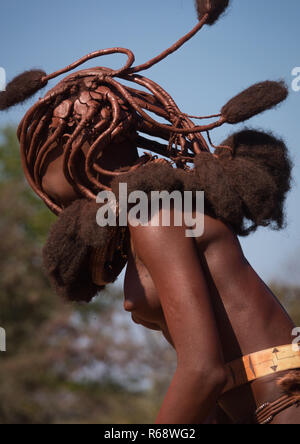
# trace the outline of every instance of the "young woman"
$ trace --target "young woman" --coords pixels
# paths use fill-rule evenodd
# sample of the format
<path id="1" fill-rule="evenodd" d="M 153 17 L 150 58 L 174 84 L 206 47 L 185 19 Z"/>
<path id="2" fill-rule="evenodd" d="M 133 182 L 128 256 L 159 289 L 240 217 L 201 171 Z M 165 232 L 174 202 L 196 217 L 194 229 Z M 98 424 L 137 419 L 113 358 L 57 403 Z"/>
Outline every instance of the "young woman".
<path id="1" fill-rule="evenodd" d="M 113 48 L 89 54 L 66 68 L 49 75 L 41 71 L 26 72 L 14 79 L 0 95 L 0 109 L 5 109 L 25 100 L 47 84 L 49 80 L 74 69 L 91 58 L 116 53 L 125 53 L 129 59 L 123 68 L 116 70 L 100 67 L 79 71 L 66 77 L 27 112 L 18 129 L 23 167 L 29 184 L 59 218 L 52 230 L 44 250 L 44 262 L 55 290 L 67 299 L 88 302 L 108 283 L 113 282 L 127 263 L 124 308 L 132 313 L 133 321 L 153 329 L 160 330 L 177 352 L 178 365 L 156 423 L 190 424 L 212 422 L 275 424 L 299 423 L 300 351 L 291 346 L 291 337 L 294 324 L 271 292 L 248 263 L 239 244 L 238 236 L 250 234 L 260 226 L 283 229 L 285 197 L 290 188 L 291 165 L 285 144 L 271 135 L 247 129 L 231 136 L 212 154 L 202 133 L 207 133 L 212 147 L 209 131 L 222 125 L 240 123 L 282 102 L 288 96 L 285 84 L 269 81 L 255 85 L 228 102 L 218 114 L 204 118 L 215 119 L 209 124 L 196 126 L 177 106 L 171 96 L 153 81 L 137 74 L 162 60 L 181 46 L 205 25 L 213 25 L 229 4 L 229 0 L 196 0 L 199 22 L 192 31 L 163 53 L 143 65 L 133 67 L 134 54 L 125 48 Z M 205 191 L 205 225 L 203 235 L 196 238 L 187 237 L 185 225 L 137 226 L 131 218 L 128 226 L 99 226 L 97 196 L 100 190 L 114 191 L 118 199 L 118 183 L 126 183 L 129 191 L 143 191 L 148 194 L 152 191 Z M 148 153 L 139 158 L 137 148 L 147 149 L 168 159 L 163 161 Z M 137 90 L 119 83 L 116 78 L 147 88 L 148 92 Z M 143 136 L 159 137 L 168 144 L 163 144 Z M 156 121 L 148 112 L 166 120 L 168 124 Z"/>
<path id="2" fill-rule="evenodd" d="M 288 373 L 274 374 L 236 388 L 222 395 L 228 381 L 225 364 L 259 351 L 291 343 L 291 333 L 294 325 L 275 297 L 255 272 L 244 256 L 238 240 L 232 229 L 221 222 L 207 215 L 205 219 L 205 231 L 203 237 L 196 239 L 185 237 L 185 227 L 145 227 L 131 228 L 131 252 L 127 269 L 125 285 L 125 309 L 132 312 L 132 319 L 145 327 L 161 331 L 176 350 L 178 359 L 178 366 L 170 388 L 158 417 L 157 423 L 203 423 L 216 402 L 234 423 L 255 423 L 255 410 L 267 402 L 274 402 L 282 396 L 282 389 L 277 385 L 278 378 Z M 295 404 L 274 417 L 272 424 L 300 424 L 300 411 Z"/>
<path id="3" fill-rule="evenodd" d="M 243 131 L 225 142 L 235 148 L 233 157 L 224 149 L 217 150 L 217 157 L 204 155 L 200 167 L 211 172 L 204 189 L 208 189 L 208 196 L 212 196 L 212 189 L 216 189 L 215 197 L 206 202 L 206 212 L 204 220 L 204 234 L 198 238 L 186 237 L 186 225 L 175 226 L 173 208 L 170 227 L 162 224 L 162 212 L 159 226 L 130 224 L 130 244 L 126 274 L 124 309 L 132 313 L 133 321 L 147 328 L 161 331 L 177 353 L 178 361 L 177 369 L 157 419 L 157 423 L 193 424 L 206 422 L 209 418 L 213 423 L 224 423 L 224 417 L 230 423 L 256 423 L 289 424 L 300 423 L 300 411 L 297 404 L 299 397 L 299 372 L 289 370 L 300 366 L 300 353 L 293 351 L 291 346 L 294 324 L 276 298 L 252 268 L 243 254 L 237 234 L 249 229 L 237 224 L 248 218 L 247 209 L 252 208 L 253 231 L 263 218 L 261 196 L 268 195 L 268 200 L 263 203 L 264 218 L 271 223 L 282 223 L 284 198 L 289 187 L 291 166 L 284 143 L 269 135 L 256 132 Z M 218 169 L 221 164 L 224 171 L 229 167 L 239 172 L 237 176 L 246 190 L 257 183 L 250 195 L 238 193 L 243 199 L 242 214 L 235 213 L 236 219 L 227 224 L 225 218 L 213 214 L 218 207 L 218 199 L 226 207 L 225 199 L 231 202 L 224 180 L 221 195 L 212 168 Z M 129 189 L 148 190 L 155 174 L 157 188 L 164 188 L 170 167 L 155 161 L 113 182 L 126 182 Z M 57 168 L 55 178 L 50 174 L 44 176 L 44 189 L 58 200 L 64 202 L 61 169 Z M 251 354 L 253 358 L 253 374 L 250 378 L 245 360 Z M 101 273 L 96 269 L 93 280 L 99 285 L 104 284 Z M 266 406 L 259 417 L 254 413 L 266 403 L 274 403 L 274 408 Z M 50 236 L 47 249 L 57 249 Z M 62 216 L 60 232 L 65 229 L 67 221 Z M 244 166 L 251 177 L 250 182 L 242 172 Z M 288 370 L 280 372 L 280 365 L 287 365 Z M 70 218 L 73 213 L 72 204 L 67 211 Z M 264 177 L 263 185 L 258 186 L 262 173 Z M 271 181 L 277 188 L 270 188 Z M 121 152 L 127 152 L 124 144 Z M 120 167 L 115 159 L 114 167 Z M 237 181 L 235 189 L 241 189 Z M 205 162 L 211 162 L 210 169 Z M 262 357 L 256 353 L 263 351 Z M 55 190 L 54 183 L 59 184 Z M 215 411 L 216 417 L 211 416 Z"/>

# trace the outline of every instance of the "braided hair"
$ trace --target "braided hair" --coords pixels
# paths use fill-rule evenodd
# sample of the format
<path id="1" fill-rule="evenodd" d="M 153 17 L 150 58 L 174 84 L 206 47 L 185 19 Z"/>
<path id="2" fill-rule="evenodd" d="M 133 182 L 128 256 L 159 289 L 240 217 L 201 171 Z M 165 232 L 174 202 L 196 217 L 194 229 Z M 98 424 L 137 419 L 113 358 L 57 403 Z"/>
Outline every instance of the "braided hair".
<path id="1" fill-rule="evenodd" d="M 218 147 L 213 145 L 210 134 L 212 130 L 225 124 L 235 125 L 276 106 L 287 98 L 288 91 L 284 82 L 269 81 L 258 83 L 239 94 L 228 102 L 219 113 L 209 116 L 191 116 L 182 112 L 168 92 L 155 82 L 139 73 L 150 68 L 176 51 L 206 25 L 213 25 L 229 6 L 229 0 L 195 0 L 199 21 L 192 30 L 169 48 L 154 58 L 139 66 L 133 66 L 135 58 L 131 50 L 119 47 L 96 51 L 87 55 L 70 65 L 49 75 L 42 71 L 34 70 L 23 73 L 9 83 L 5 92 L 0 92 L 0 110 L 6 109 L 25 100 L 47 85 L 49 80 L 70 72 L 89 60 L 107 55 L 120 53 L 128 56 L 125 65 L 117 70 L 101 67 L 85 69 L 69 74 L 33 106 L 29 110 L 21 121 L 18 130 L 23 168 L 28 181 L 35 192 L 55 214 L 64 217 L 63 213 L 82 212 L 82 202 L 67 209 L 44 189 L 42 179 L 57 146 L 62 147 L 62 173 L 79 198 L 94 206 L 99 191 L 113 189 L 117 183 L 126 181 L 130 188 L 143 190 L 158 189 L 196 189 L 205 191 L 207 206 L 212 214 L 231 226 L 238 235 L 245 235 L 262 225 L 281 229 L 284 223 L 283 206 L 286 194 L 290 187 L 291 163 L 284 142 L 271 135 L 255 131 L 247 130 L 232 135 Z M 101 167 L 101 157 L 122 140 L 130 140 L 135 148 L 141 148 L 148 151 L 129 167 L 111 171 Z M 63 271 L 66 253 L 59 258 L 53 229 L 45 250 L 47 267 L 56 283 L 59 275 L 62 284 L 56 288 L 65 288 L 70 279 Z M 85 245 L 84 262 L 95 248 L 103 248 L 103 244 L 96 246 L 82 235 L 80 242 Z M 70 243 L 64 242 L 64 253 L 73 248 L 72 241 L 79 234 L 69 230 Z M 90 296 L 73 295 L 67 290 L 67 298 L 90 300 Z M 192 120 L 208 119 L 210 123 L 199 125 Z M 85 222 L 82 216 L 74 227 L 75 231 Z M 60 237 L 64 225 L 59 223 L 57 230 Z M 163 164 L 157 159 L 157 154 L 167 160 Z M 80 268 L 76 262 L 76 272 L 72 276 L 73 281 Z M 165 143 L 154 141 L 153 137 L 161 139 Z M 131 83 L 131 88 L 121 80 Z M 86 281 L 92 277 L 87 273 Z"/>

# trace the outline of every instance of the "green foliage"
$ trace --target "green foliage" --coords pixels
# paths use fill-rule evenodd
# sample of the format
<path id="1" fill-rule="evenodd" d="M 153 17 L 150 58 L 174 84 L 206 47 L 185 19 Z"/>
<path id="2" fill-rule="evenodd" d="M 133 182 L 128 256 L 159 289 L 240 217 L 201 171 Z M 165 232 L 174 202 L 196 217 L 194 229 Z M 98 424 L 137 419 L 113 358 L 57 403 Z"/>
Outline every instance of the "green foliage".
<path id="1" fill-rule="evenodd" d="M 21 167 L 21 163 L 19 153 L 19 149 L 18 142 L 16 136 L 16 131 L 14 127 L 6 127 L 2 129 L 1 133 L 0 154 L 0 183 L 6 182 L 9 180 L 23 181 L 23 175 Z"/>
<path id="2" fill-rule="evenodd" d="M 0 424 L 121 423 L 153 423 L 162 396 L 154 392 L 133 391 L 126 388 L 126 384 L 120 385 L 116 379 L 111 377 L 112 369 L 119 365 L 125 370 L 127 365 L 140 354 L 138 346 L 132 345 L 125 327 L 121 343 L 115 342 L 114 317 L 122 308 L 120 289 L 116 285 L 90 305 L 68 305 L 54 295 L 43 272 L 41 250 L 50 226 L 55 218 L 29 187 L 23 176 L 15 127 L 6 127 L 0 133 L 0 326 L 7 330 L 7 352 L 0 354 Z M 100 363 L 105 366 L 105 372 L 96 380 L 82 374 Z M 149 350 L 149 355 L 142 358 L 151 367 L 153 350 Z M 120 362 L 111 356 L 112 349 L 117 356 L 124 356 Z M 135 378 L 139 379 L 138 362 Z"/>
<path id="3" fill-rule="evenodd" d="M 2 129 L 0 148 L 0 185 L 1 201 L 5 201 L 1 219 L 4 224 L 3 217 L 5 213 L 6 222 L 9 218 L 24 229 L 31 240 L 35 242 L 44 242 L 50 226 L 55 221 L 55 216 L 49 211 L 45 205 L 30 189 L 25 179 L 21 164 L 18 141 L 16 135 L 16 131 L 14 127 L 7 127 Z"/>
<path id="4" fill-rule="evenodd" d="M 9 357 L 13 350 L 15 352 L 32 338 L 41 325 L 50 315 L 55 304 L 53 295 L 49 288 L 48 282 L 41 271 L 42 266 L 39 241 L 45 237 L 53 218 L 49 211 L 44 209 L 39 200 L 35 198 L 24 180 L 21 165 L 17 140 L 14 128 L 4 128 L 2 135 L 2 142 L 0 146 L 0 210 L 1 214 L 0 225 L 1 236 L 0 253 L 0 303 L 1 307 L 0 318 L 0 325 L 6 326 L 8 343 L 13 344 L 13 348 L 8 347 L 8 351 L 3 359 Z"/>
<path id="5" fill-rule="evenodd" d="M 300 297 L 300 287 L 284 285 L 277 283 L 272 283 L 271 286 L 272 290 L 286 309 L 292 318 L 296 325 L 296 326 L 300 326 L 300 303 L 299 305 Z"/>

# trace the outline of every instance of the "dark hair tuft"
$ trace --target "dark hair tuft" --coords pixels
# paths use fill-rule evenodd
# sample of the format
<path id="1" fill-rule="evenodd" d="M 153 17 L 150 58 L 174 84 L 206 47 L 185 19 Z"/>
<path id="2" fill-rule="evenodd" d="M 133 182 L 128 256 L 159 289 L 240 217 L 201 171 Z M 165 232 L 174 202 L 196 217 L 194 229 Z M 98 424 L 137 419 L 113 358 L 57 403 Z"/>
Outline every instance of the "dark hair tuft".
<path id="1" fill-rule="evenodd" d="M 115 178 L 112 182 L 111 186 L 114 193 L 118 198 L 119 192 L 118 187 L 119 183 L 126 183 L 128 188 L 128 195 L 132 192 L 139 190 L 148 194 L 152 191 L 162 191 L 162 190 L 171 192 L 174 190 L 179 190 L 183 191 L 184 187 L 181 180 L 178 175 L 178 170 L 167 164 L 152 162 L 138 168 L 138 169 L 133 172 L 128 173 Z"/>
<path id="2" fill-rule="evenodd" d="M 129 195 L 132 191 L 141 190 L 148 194 L 152 191 L 205 191 L 206 212 L 230 226 L 237 235 L 245 236 L 254 231 L 260 226 L 268 226 L 274 229 L 280 229 L 284 227 L 284 204 L 287 193 L 290 189 L 292 164 L 290 160 L 287 148 L 283 141 L 276 138 L 270 134 L 246 129 L 238 133 L 232 135 L 221 145 L 231 147 L 232 151 L 224 148 L 217 148 L 214 156 L 206 151 L 196 155 L 194 162 L 194 170 L 190 172 L 173 168 L 168 165 L 157 163 L 150 163 L 132 172 L 115 178 L 112 183 L 112 188 L 118 198 L 118 184 L 122 182 L 127 183 Z"/>
<path id="3" fill-rule="evenodd" d="M 232 185 L 228 177 L 223 168 L 223 164 L 209 153 L 204 152 L 197 155 L 195 161 L 195 182 L 198 190 L 205 191 L 206 212 L 208 212 L 214 217 L 221 220 L 226 223 L 231 225 L 237 234 L 241 234 L 243 222 L 242 201 L 240 197 Z"/>
<path id="4" fill-rule="evenodd" d="M 258 114 L 270 109 L 274 107 L 286 99 L 288 95 L 288 91 L 287 87 L 283 81 L 282 82 L 266 81 L 253 85 L 229 101 L 222 109 L 222 115 L 228 123 L 233 124 L 243 122 Z"/>
<path id="5" fill-rule="evenodd" d="M 230 0 L 196 0 L 196 7 L 199 20 L 201 20 L 205 14 L 209 14 L 209 19 L 207 20 L 207 24 L 212 25 L 217 21 L 224 12 L 228 6 Z"/>
<path id="6" fill-rule="evenodd" d="M 112 227 L 99 227 L 96 222 L 96 215 L 99 208 L 99 204 L 82 199 L 76 201 L 61 213 L 58 219 L 51 229 L 48 239 L 43 251 L 44 266 L 49 277 L 51 283 L 57 293 L 67 300 L 72 301 L 81 301 L 90 302 L 95 295 L 105 287 L 95 285 L 92 280 L 91 259 L 91 254 L 94 249 L 105 249 L 118 228 Z M 106 275 L 110 282 L 114 281 L 125 265 L 123 262 L 115 264 L 114 271 L 118 270 L 115 275 Z"/>
<path id="7" fill-rule="evenodd" d="M 282 390 L 283 394 L 295 397 L 299 402 L 300 400 L 300 372 L 299 370 L 295 370 L 283 375 L 283 376 L 278 379 L 277 383 L 278 387 Z"/>
<path id="8" fill-rule="evenodd" d="M 16 77 L 10 82 L 6 85 L 6 90 L 0 93 L 0 110 L 4 110 L 9 108 L 28 99 L 41 89 L 46 86 L 47 82 L 42 80 L 46 75 L 45 71 L 37 70 L 29 70 L 31 71 L 26 71 Z"/>
<path id="9" fill-rule="evenodd" d="M 242 211 L 244 221 L 237 233 L 245 235 L 254 230 L 259 226 L 270 226 L 274 229 L 280 229 L 284 227 L 284 205 L 287 193 L 291 187 L 291 180 L 292 164 L 285 143 L 271 134 L 246 129 L 242 131 L 232 135 L 221 144 L 232 147 L 233 152 L 232 156 L 228 149 L 221 148 L 216 150 L 216 154 L 226 176 L 230 182 L 232 188 L 243 202 Z M 228 200 L 228 205 L 233 204 Z M 247 221 L 251 224 L 249 228 Z M 224 195 L 219 198 L 224 199 Z"/>

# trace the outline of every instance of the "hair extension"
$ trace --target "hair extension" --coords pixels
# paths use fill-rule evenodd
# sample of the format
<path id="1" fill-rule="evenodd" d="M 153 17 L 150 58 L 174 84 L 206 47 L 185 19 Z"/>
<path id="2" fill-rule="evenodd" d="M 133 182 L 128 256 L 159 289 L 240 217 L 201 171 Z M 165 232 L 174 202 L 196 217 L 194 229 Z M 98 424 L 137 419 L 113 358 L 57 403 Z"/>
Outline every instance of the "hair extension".
<path id="1" fill-rule="evenodd" d="M 166 191 L 171 192 L 175 190 L 184 191 L 184 187 L 183 182 L 178 173 L 179 171 L 168 164 L 152 162 L 138 168 L 135 172 L 130 172 L 114 179 L 111 185 L 113 191 L 118 199 L 119 193 L 118 187 L 120 183 L 126 183 L 127 185 L 128 195 L 137 190 L 144 191 L 148 196 L 153 191 Z"/>
<path id="2" fill-rule="evenodd" d="M 265 81 L 252 86 L 229 101 L 222 109 L 221 113 L 195 117 L 182 112 L 168 92 L 155 82 L 139 74 L 155 65 L 176 51 L 201 30 L 205 24 L 213 25 L 229 6 L 230 0 L 196 0 L 199 22 L 194 28 L 165 51 L 141 65 L 133 66 L 135 58 L 133 52 L 125 48 L 110 48 L 96 51 L 49 75 L 39 70 L 28 71 L 16 77 L 0 95 L 0 111 L 24 101 L 46 85 L 48 81 L 71 71 L 91 59 L 112 54 L 125 54 L 128 61 L 117 71 L 99 66 L 74 72 L 65 77 L 27 112 L 19 125 L 18 132 L 23 169 L 32 189 L 59 218 L 50 233 L 44 252 L 44 263 L 53 286 L 59 294 L 70 300 L 90 300 L 102 287 L 101 282 L 113 282 L 126 264 L 126 240 L 128 235 L 121 228 L 98 227 L 96 223 L 96 195 L 103 190 L 114 191 L 118 197 L 118 183 L 127 183 L 129 193 L 138 189 L 147 193 L 154 191 L 205 191 L 206 212 L 231 226 L 237 235 L 246 235 L 263 225 L 280 230 L 284 225 L 284 202 L 290 187 L 292 165 L 284 142 L 269 134 L 247 130 L 232 135 L 219 147 L 214 147 L 209 132 L 227 123 L 236 124 L 274 107 L 287 98 L 288 91 L 284 82 Z M 122 167 L 111 171 L 103 167 L 103 161 L 125 146 L 133 152 L 128 167 L 122 160 Z M 55 170 L 54 176 L 63 177 L 62 181 L 52 180 L 58 188 L 64 188 L 60 197 L 55 189 L 42 185 L 51 165 Z M 137 148 L 149 151 L 136 161 Z M 100 278 L 93 282 L 93 272 L 98 266 Z M 209 121 L 204 124 L 196 124 L 192 119 Z M 216 149 L 214 156 L 210 151 L 210 145 Z M 67 208 L 73 195 L 75 201 Z M 163 162 L 157 155 L 164 157 Z"/>
<path id="3" fill-rule="evenodd" d="M 217 21 L 224 12 L 228 6 L 229 4 L 229 0 L 196 0 L 196 7 L 199 20 L 201 20 L 204 15 L 207 14 L 209 15 L 209 19 L 207 20 L 207 24 L 212 25 Z"/>
<path id="4" fill-rule="evenodd" d="M 243 233 L 243 210 L 242 201 L 236 190 L 232 186 L 228 176 L 225 172 L 221 161 L 206 153 L 197 154 L 195 161 L 195 182 L 198 190 L 205 191 L 206 209 L 213 216 L 232 226 L 232 227 L 238 235 Z"/>
<path id="5" fill-rule="evenodd" d="M 83 199 L 75 202 L 62 212 L 58 219 L 51 229 L 47 242 L 43 250 L 44 267 L 52 285 L 56 292 L 68 301 L 82 301 L 89 302 L 99 291 L 103 290 L 105 286 L 99 286 L 94 283 L 92 278 L 91 259 L 93 252 L 97 250 L 106 252 L 114 238 L 118 233 L 117 227 L 99 227 L 96 222 L 96 215 L 100 205 Z M 121 256 L 118 251 L 113 252 L 114 256 L 112 265 L 105 261 L 102 264 L 103 279 L 108 283 L 114 282 L 122 270 L 128 260 Z"/>
<path id="6" fill-rule="evenodd" d="M 250 87 L 229 101 L 222 109 L 222 115 L 226 120 L 227 123 L 236 124 L 247 120 L 254 116 L 274 107 L 286 99 L 288 95 L 288 89 L 284 82 L 265 81 L 265 82 L 258 83 Z"/>
<path id="7" fill-rule="evenodd" d="M 10 82 L 6 85 L 6 90 L 0 93 L 0 110 L 5 110 L 15 105 L 23 102 L 33 96 L 39 90 L 47 85 L 47 81 L 42 80 L 46 75 L 45 71 L 37 70 L 29 70 L 31 71 L 26 71 L 16 77 Z"/>
<path id="8" fill-rule="evenodd" d="M 222 143 L 222 146 L 228 146 L 232 148 L 232 155 L 228 149 L 220 148 L 215 152 L 223 166 L 225 173 L 231 182 L 232 186 L 239 195 L 243 202 L 243 209 L 244 217 L 253 223 L 251 228 L 245 231 L 244 234 L 254 230 L 259 226 L 270 226 L 274 229 L 279 229 L 283 228 L 285 222 L 284 211 L 284 205 L 287 193 L 290 189 L 291 185 L 291 181 L 292 163 L 289 156 L 287 147 L 283 141 L 274 137 L 272 134 L 246 129 L 232 135 Z"/>

